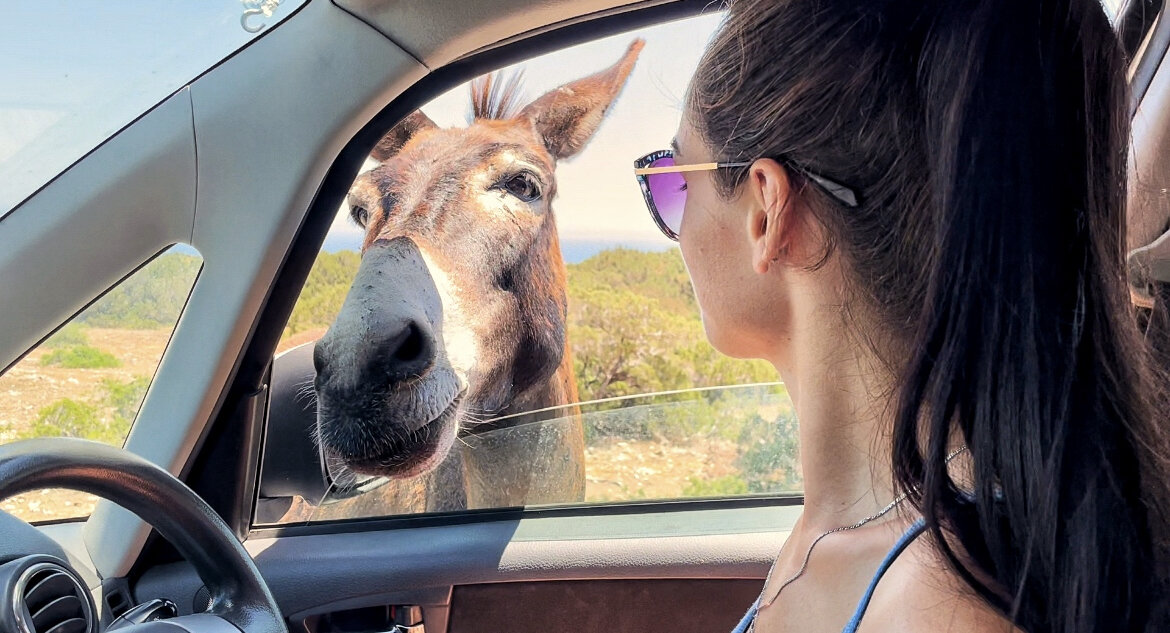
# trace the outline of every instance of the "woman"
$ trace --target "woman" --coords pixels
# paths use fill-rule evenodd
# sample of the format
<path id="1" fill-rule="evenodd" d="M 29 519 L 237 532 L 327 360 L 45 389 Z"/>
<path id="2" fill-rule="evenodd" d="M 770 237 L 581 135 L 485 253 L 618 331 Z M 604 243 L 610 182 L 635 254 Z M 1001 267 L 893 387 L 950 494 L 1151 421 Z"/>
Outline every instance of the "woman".
<path id="1" fill-rule="evenodd" d="M 673 149 L 649 155 L 636 165 L 652 214 L 665 233 L 679 240 L 711 342 L 726 355 L 769 359 L 782 376 L 798 412 L 806 498 L 804 509 L 741 630 L 776 631 L 940 631 L 1098 632 L 1156 630 L 1167 516 L 1163 390 L 1131 317 L 1122 268 L 1127 126 L 1124 61 L 1097 0 L 955 1 L 736 0 L 696 71 Z"/>

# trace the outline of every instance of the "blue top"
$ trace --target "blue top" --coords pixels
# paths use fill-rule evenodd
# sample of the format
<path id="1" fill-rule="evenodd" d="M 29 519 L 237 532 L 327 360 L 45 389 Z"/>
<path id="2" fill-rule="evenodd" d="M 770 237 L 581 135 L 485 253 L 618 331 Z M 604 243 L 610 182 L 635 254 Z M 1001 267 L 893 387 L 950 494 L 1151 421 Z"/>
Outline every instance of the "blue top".
<path id="1" fill-rule="evenodd" d="M 842 633 L 855 633 L 868 607 L 875 589 L 879 581 L 894 561 L 925 529 L 925 521 L 920 518 L 902 535 L 880 564 L 866 591 L 860 600 L 854 614 L 844 629 Z M 731 633 L 746 633 L 753 623 L 759 607 L 758 598 Z"/>

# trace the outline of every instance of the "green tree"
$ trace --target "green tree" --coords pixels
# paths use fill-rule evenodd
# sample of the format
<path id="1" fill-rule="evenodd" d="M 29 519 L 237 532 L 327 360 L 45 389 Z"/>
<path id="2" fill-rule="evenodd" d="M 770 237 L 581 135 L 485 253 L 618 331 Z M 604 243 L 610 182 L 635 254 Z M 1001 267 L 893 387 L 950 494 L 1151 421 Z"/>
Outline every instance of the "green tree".
<path id="1" fill-rule="evenodd" d="M 78 317 L 78 322 L 94 327 L 138 329 L 150 329 L 174 326 L 185 305 L 202 262 L 199 256 L 178 253 L 166 253 L 156 258 L 100 298 Z"/>
<path id="2" fill-rule="evenodd" d="M 320 253 L 309 274 L 284 331 L 285 336 L 312 329 L 326 327 L 331 324 L 339 311 L 360 264 L 360 254 L 353 251 L 340 251 L 336 253 Z"/>
<path id="3" fill-rule="evenodd" d="M 736 463 L 743 475 L 748 491 L 755 493 L 795 491 L 802 491 L 803 485 L 799 463 L 799 438 L 796 417 L 789 411 L 785 411 L 770 421 L 757 414 L 742 429 L 738 443 L 741 451 Z"/>
<path id="4" fill-rule="evenodd" d="M 687 273 L 677 249 L 663 252 L 646 252 L 613 248 L 568 268 L 569 334 L 582 401 L 670 390 L 775 381 L 775 371 L 766 362 L 734 360 L 718 353 L 707 343 Z"/>

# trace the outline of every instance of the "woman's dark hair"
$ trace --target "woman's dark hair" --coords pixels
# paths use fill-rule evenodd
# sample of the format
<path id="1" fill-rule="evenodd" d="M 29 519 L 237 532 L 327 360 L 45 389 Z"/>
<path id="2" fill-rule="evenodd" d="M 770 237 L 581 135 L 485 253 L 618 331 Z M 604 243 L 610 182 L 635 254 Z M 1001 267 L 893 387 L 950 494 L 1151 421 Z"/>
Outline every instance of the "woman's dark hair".
<path id="1" fill-rule="evenodd" d="M 1098 0 L 736 0 L 701 62 L 687 99 L 690 120 L 718 160 L 740 161 L 769 156 L 846 184 L 861 193 L 860 207 L 844 208 L 807 181 L 800 189 L 844 262 L 868 326 L 888 339 L 876 345 L 891 370 L 894 386 L 893 471 L 898 488 L 909 493 L 951 567 L 983 599 L 1029 633 L 1153 631 L 1165 560 L 1167 477 L 1165 378 L 1157 373 L 1132 317 L 1123 270 L 1128 125 L 1126 67 L 1117 42 Z M 949 475 L 944 456 L 956 436 L 968 445 L 975 490 L 965 490 Z M 744 180 L 745 170 L 722 170 L 712 177 L 727 196 Z"/>

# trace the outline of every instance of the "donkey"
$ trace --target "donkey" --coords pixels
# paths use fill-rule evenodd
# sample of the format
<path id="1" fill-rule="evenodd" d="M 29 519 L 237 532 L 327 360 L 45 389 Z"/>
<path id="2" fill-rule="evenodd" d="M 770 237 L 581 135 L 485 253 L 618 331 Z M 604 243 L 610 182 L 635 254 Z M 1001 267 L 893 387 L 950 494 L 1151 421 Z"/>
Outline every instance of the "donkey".
<path id="1" fill-rule="evenodd" d="M 611 68 L 561 86 L 520 108 L 518 75 L 508 82 L 491 76 L 472 85 L 473 118 L 468 128 L 441 129 L 418 110 L 387 132 L 371 154 L 381 165 L 356 179 L 348 198 L 353 219 L 365 230 L 360 267 L 338 316 L 314 348 L 318 446 L 331 465 L 350 471 L 400 480 L 331 508 L 327 505 L 317 516 L 444 510 L 580 500 L 584 498 L 583 430 L 578 416 L 570 416 L 561 424 L 532 425 L 456 444 L 457 437 L 480 420 L 575 403 L 578 398 L 566 333 L 566 275 L 551 205 L 556 193 L 555 165 L 585 148 L 623 87 L 645 42 L 637 39 Z"/>

